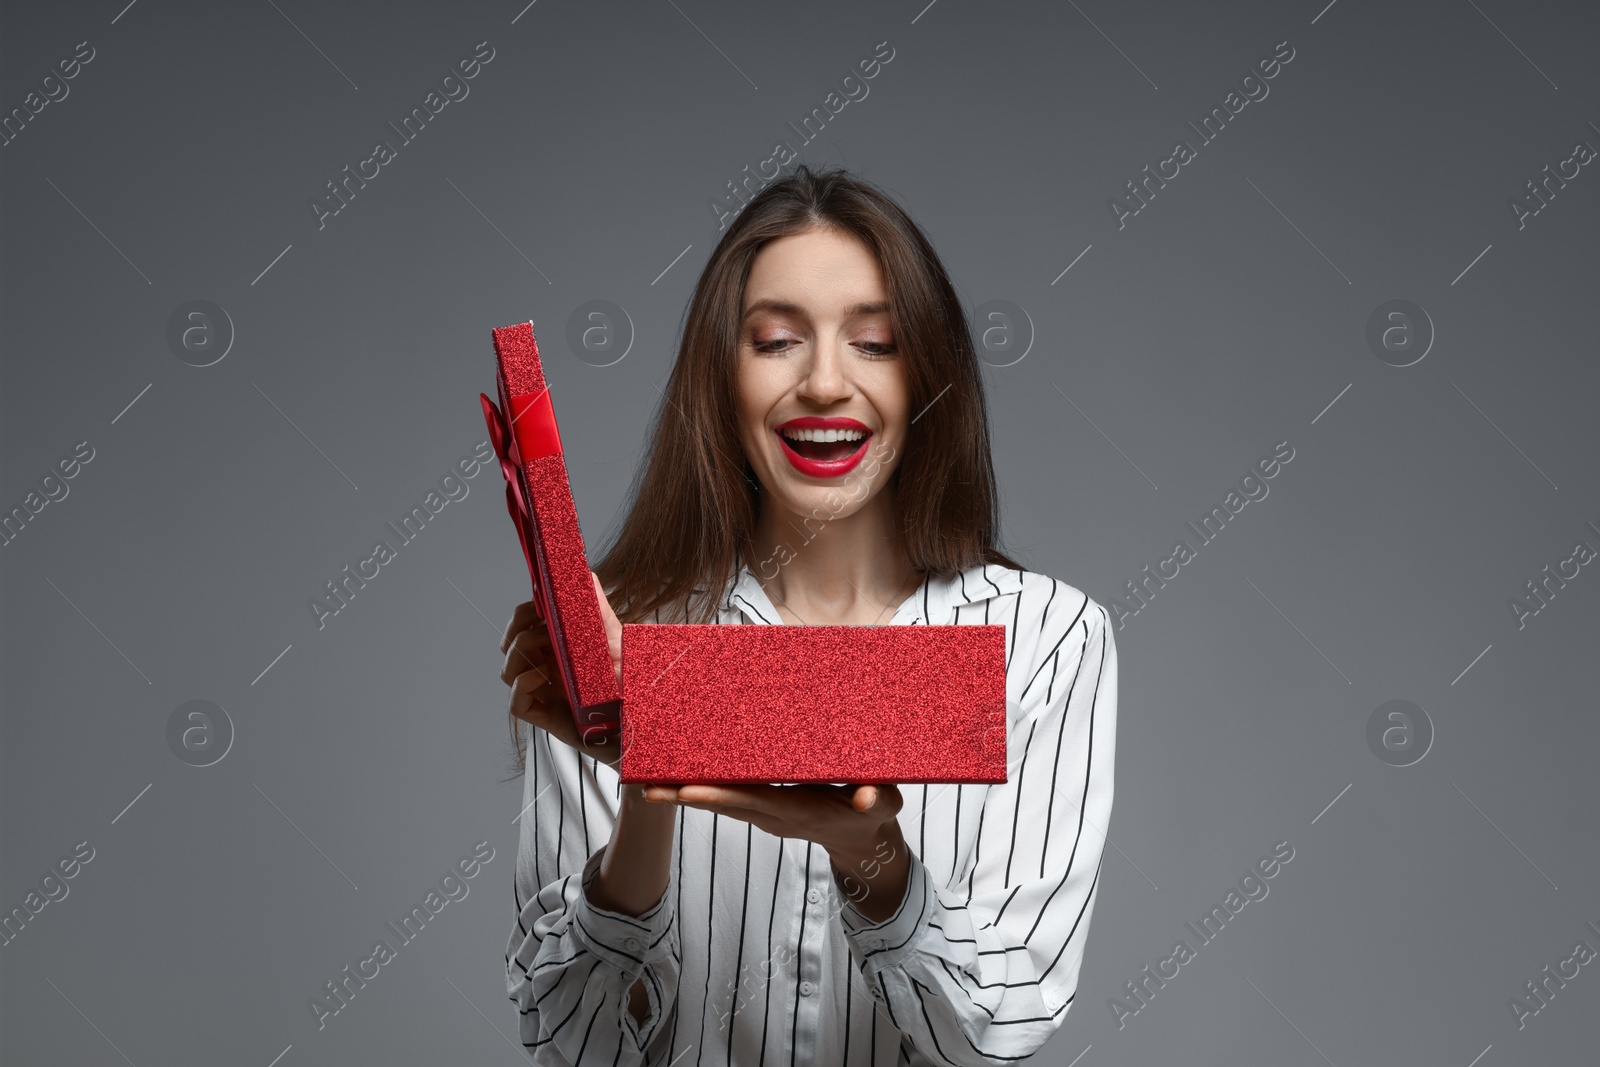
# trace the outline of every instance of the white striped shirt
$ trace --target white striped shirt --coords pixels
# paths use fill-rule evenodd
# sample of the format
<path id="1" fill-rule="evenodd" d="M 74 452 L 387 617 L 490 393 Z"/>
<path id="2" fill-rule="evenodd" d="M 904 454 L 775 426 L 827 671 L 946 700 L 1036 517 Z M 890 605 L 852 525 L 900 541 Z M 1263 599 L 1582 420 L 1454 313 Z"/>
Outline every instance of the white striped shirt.
<path id="1" fill-rule="evenodd" d="M 926 580 L 889 624 L 1003 624 L 1007 627 L 1008 779 L 1004 784 L 904 785 L 899 823 L 912 854 L 906 894 L 895 914 L 879 924 L 866 919 L 836 887 L 827 850 L 803 839 L 776 837 L 740 820 L 694 808 L 679 808 L 667 890 L 654 908 L 634 917 L 594 907 L 584 893 L 613 827 L 621 792 L 616 772 L 524 723 L 529 757 L 514 891 L 518 914 L 507 945 L 507 990 L 520 1013 L 520 1039 L 536 1064 L 670 1067 L 1008 1063 L 1035 1053 L 1060 1026 L 1073 1000 L 1093 909 L 1112 802 L 1117 698 L 1116 648 L 1106 611 L 1078 589 L 1043 575 L 986 564 L 946 580 Z M 742 568 L 720 602 L 717 623 L 783 624 L 749 568 Z M 628 1011 L 629 989 L 642 976 L 650 1002 L 641 1025 Z"/>

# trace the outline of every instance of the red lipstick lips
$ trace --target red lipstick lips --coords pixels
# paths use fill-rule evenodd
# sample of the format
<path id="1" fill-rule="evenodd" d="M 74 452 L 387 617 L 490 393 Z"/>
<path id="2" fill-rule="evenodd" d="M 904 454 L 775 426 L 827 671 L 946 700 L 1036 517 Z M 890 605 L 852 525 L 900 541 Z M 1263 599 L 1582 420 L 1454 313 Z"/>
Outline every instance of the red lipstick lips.
<path id="1" fill-rule="evenodd" d="M 872 432 L 869 427 L 855 419 L 844 417 L 805 416 L 786 421 L 775 429 L 784 455 L 796 470 L 809 477 L 828 479 L 840 477 L 854 469 L 864 457 Z M 812 441 L 792 440 L 784 436 L 785 430 L 826 431 L 854 431 L 862 435 L 858 440 Z"/>

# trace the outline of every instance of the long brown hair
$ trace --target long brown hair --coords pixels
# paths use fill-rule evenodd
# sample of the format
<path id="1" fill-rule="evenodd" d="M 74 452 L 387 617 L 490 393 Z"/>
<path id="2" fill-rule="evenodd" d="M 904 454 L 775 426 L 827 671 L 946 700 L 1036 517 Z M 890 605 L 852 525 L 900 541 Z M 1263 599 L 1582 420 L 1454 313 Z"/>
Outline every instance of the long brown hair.
<path id="1" fill-rule="evenodd" d="M 853 234 L 873 252 L 883 272 L 895 339 L 904 357 L 913 418 L 898 465 L 884 491 L 892 493 L 904 558 L 917 573 L 946 579 L 981 563 L 1024 569 L 999 549 L 999 499 L 992 463 L 982 379 L 964 309 L 932 245 L 914 221 L 879 188 L 841 169 L 814 170 L 802 164 L 793 175 L 767 186 L 745 206 L 711 254 L 692 294 L 675 362 L 649 431 L 646 458 L 635 473 L 627 514 L 602 558 L 592 565 L 620 621 L 646 622 L 659 607 L 672 621 L 712 622 L 720 594 L 748 559 L 762 490 L 739 441 L 735 371 L 746 281 L 756 255 L 770 241 L 821 225 Z M 510 723 L 520 766 L 525 757 L 517 722 Z M 691 612 L 689 601 L 701 589 L 708 592 Z"/>
<path id="2" fill-rule="evenodd" d="M 1023 569 L 997 548 L 999 500 L 992 464 L 982 380 L 964 309 L 933 247 L 915 222 L 881 190 L 841 169 L 815 171 L 802 164 L 793 175 L 767 186 L 746 205 L 711 254 L 692 295 L 675 362 L 650 431 L 647 455 L 635 477 L 627 516 L 595 570 L 620 621 L 643 622 L 658 608 L 684 603 L 699 586 L 709 590 L 690 621 L 712 622 L 718 596 L 748 557 L 762 491 L 739 441 L 735 373 L 745 285 L 755 256 L 772 240 L 823 225 L 855 235 L 873 252 L 883 271 L 895 339 L 904 355 L 913 421 L 897 469 L 884 491 L 893 492 L 903 554 L 915 572 L 946 578 L 984 562 Z"/>

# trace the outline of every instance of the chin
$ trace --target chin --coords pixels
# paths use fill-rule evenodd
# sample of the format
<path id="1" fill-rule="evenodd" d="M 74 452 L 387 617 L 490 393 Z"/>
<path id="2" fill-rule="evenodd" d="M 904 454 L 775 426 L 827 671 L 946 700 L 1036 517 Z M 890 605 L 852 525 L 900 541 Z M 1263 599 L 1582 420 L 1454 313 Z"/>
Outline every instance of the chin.
<path id="1" fill-rule="evenodd" d="M 781 476 L 777 492 L 771 494 L 771 498 L 787 510 L 806 518 L 817 518 L 832 521 L 846 518 L 860 510 L 882 489 L 878 477 L 868 481 L 859 476 L 839 479 L 830 483 L 807 483 L 797 477 Z"/>

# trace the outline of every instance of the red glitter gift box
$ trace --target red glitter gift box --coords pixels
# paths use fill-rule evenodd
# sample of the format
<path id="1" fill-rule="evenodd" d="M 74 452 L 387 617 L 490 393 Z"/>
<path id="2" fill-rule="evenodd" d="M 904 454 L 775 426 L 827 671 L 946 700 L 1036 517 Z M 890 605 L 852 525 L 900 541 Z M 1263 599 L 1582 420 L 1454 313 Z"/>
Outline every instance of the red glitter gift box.
<path id="1" fill-rule="evenodd" d="M 621 781 L 632 783 L 989 783 L 1006 781 L 1005 628 L 1000 625 L 839 626 L 624 624 Z"/>
<path id="2" fill-rule="evenodd" d="M 482 410 L 506 483 L 506 500 L 530 573 L 536 610 L 546 623 L 575 721 L 591 740 L 621 733 L 620 780 L 632 783 L 1004 783 L 1007 756 L 1004 627 L 999 625 L 836 626 L 623 624 L 623 686 L 617 684 L 566 470 L 562 447 L 531 323 L 493 329 L 500 406 L 480 393 Z"/>
<path id="3" fill-rule="evenodd" d="M 535 607 L 546 624 L 575 721 L 586 736 L 613 735 L 619 729 L 621 698 L 572 496 L 556 421 L 531 322 L 493 329 L 500 407 L 480 393 L 485 420 L 507 484 L 507 506 L 516 527 L 531 577 Z"/>

